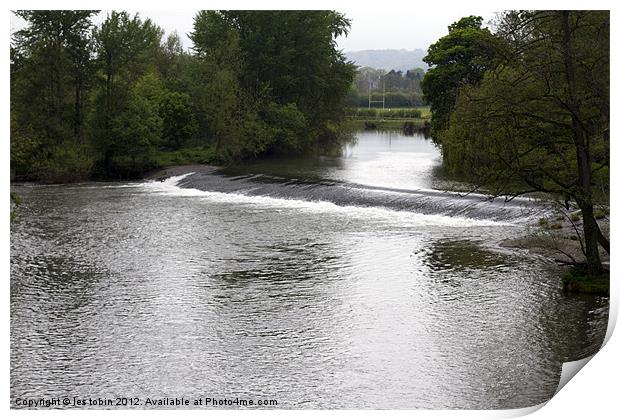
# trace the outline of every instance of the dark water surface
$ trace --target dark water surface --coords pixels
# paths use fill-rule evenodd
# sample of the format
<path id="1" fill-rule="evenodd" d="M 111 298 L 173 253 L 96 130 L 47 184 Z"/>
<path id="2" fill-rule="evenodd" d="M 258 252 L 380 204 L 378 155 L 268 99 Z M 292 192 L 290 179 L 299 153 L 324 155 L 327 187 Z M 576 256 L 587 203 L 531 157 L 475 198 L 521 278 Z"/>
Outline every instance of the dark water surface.
<path id="1" fill-rule="evenodd" d="M 534 405 L 549 399 L 557 387 L 562 363 L 592 354 L 600 347 L 607 325 L 608 299 L 561 294 L 558 272 L 542 260 L 525 252 L 509 253 L 496 246 L 500 240 L 524 233 L 528 221 L 545 211 L 543 206 L 523 200 L 504 204 L 442 192 L 447 182 L 436 175 L 441 156 L 429 140 L 395 134 L 359 133 L 357 145 L 348 147 L 343 157 L 269 161 L 226 170 L 225 174 L 205 172 L 172 178 L 164 182 L 94 183 L 55 186 L 12 185 L 24 202 L 11 229 L 11 405 L 18 398 L 84 398 L 151 397 L 277 399 L 279 408 L 514 408 Z"/>

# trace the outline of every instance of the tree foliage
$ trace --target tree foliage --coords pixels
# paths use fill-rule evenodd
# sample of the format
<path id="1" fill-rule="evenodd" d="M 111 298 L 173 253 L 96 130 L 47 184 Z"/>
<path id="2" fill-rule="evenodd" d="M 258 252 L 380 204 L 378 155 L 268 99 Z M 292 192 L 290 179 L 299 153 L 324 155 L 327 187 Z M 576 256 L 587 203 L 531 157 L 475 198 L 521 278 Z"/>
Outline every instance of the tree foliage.
<path id="1" fill-rule="evenodd" d="M 495 35 L 487 28 L 482 27 L 482 17 L 468 16 L 449 26 L 449 33 L 430 46 L 424 61 L 431 66 L 422 80 L 422 88 L 427 102 L 431 105 L 432 115 L 432 128 L 435 140 L 440 142 L 442 137 L 442 131 L 447 128 L 451 112 L 455 104 L 459 90 L 467 86 L 476 86 L 481 82 L 486 71 L 494 68 L 504 54 L 504 45 L 503 40 Z"/>
<path id="2" fill-rule="evenodd" d="M 336 47 L 335 38 L 348 33 L 349 22 L 342 14 L 329 11 L 202 11 L 197 14 L 191 36 L 197 56 L 223 74 L 219 75 L 230 89 L 237 91 L 236 99 L 243 98 L 243 103 L 233 106 L 222 91 L 220 97 L 226 105 L 246 114 L 245 120 L 260 132 L 255 141 L 248 139 L 242 143 L 254 146 L 246 149 L 246 153 L 297 153 L 315 149 L 336 139 L 331 126 L 338 124 L 344 115 L 344 100 L 354 74 L 354 67 Z M 234 146 L 234 141 L 218 142 L 218 151 Z M 242 124 L 236 137 L 251 133 Z"/>
<path id="3" fill-rule="evenodd" d="M 16 11 L 26 22 L 26 27 L 13 35 L 11 47 L 11 150 L 12 176 L 24 179 L 39 179 L 56 182 L 95 177 L 134 177 L 158 164 L 157 157 L 166 152 L 181 150 L 210 150 L 219 163 L 274 153 L 298 153 L 323 150 L 336 140 L 343 115 L 344 100 L 353 76 L 353 67 L 336 48 L 335 37 L 347 34 L 349 23 L 341 14 L 327 11 L 253 12 L 231 11 L 204 11 L 197 13 L 192 38 L 194 42 L 193 54 L 184 50 L 179 35 L 173 32 L 167 36 L 153 21 L 122 11 L 110 11 L 100 25 L 94 26 L 91 20 L 97 11 Z"/>
<path id="4" fill-rule="evenodd" d="M 470 178 L 493 189 L 494 194 L 516 195 L 528 192 L 541 191 L 557 196 L 567 203 L 574 201 L 582 212 L 584 250 L 590 271 L 596 273 L 602 270 L 597 243 L 609 252 L 609 242 L 601 232 L 594 215 L 594 205 L 609 203 L 609 13 L 596 11 L 520 11 L 507 13 L 501 17 L 497 33 L 512 53 L 484 72 L 478 82 L 465 84 L 458 90 L 454 105 L 449 108 L 450 119 L 445 123 L 441 141 L 445 165 L 451 172 L 465 174 Z"/>
<path id="5" fill-rule="evenodd" d="M 16 14 L 29 22 L 29 26 L 15 33 L 12 40 L 11 51 L 11 104 L 13 132 L 17 134 L 46 140 L 41 147 L 57 148 L 67 137 L 76 137 L 83 141 L 82 135 L 85 93 L 88 88 L 88 81 L 92 74 L 90 55 L 91 49 L 89 34 L 91 27 L 90 18 L 96 11 L 17 11 Z"/>

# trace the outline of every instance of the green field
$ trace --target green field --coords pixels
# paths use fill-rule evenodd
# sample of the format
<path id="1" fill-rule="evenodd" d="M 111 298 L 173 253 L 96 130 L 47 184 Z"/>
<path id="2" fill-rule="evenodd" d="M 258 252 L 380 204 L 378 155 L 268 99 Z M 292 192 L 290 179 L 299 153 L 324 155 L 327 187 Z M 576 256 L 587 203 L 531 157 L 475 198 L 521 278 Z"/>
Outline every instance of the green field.
<path id="1" fill-rule="evenodd" d="M 382 120 L 386 119 L 391 120 L 410 120 L 414 119 L 429 120 L 431 115 L 430 107 L 419 107 L 397 108 L 368 108 L 360 107 L 358 108 L 349 108 L 347 111 L 347 116 L 357 119 L 368 120 Z"/>
<path id="2" fill-rule="evenodd" d="M 379 130 L 394 130 L 402 129 L 405 123 L 410 123 L 416 127 L 421 127 L 430 122 L 431 114 L 430 107 L 384 108 L 366 108 L 361 107 L 357 108 L 348 108 L 347 115 L 350 119 L 354 128 L 359 129 L 364 129 L 371 125 Z"/>

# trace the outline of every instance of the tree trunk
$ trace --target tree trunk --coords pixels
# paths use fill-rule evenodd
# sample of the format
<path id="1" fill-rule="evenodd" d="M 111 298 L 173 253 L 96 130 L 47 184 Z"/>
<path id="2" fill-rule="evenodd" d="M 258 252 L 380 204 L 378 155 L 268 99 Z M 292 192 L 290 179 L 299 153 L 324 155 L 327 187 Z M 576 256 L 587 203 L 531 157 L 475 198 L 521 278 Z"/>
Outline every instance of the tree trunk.
<path id="1" fill-rule="evenodd" d="M 573 140 L 576 154 L 578 170 L 578 191 L 574 194 L 577 202 L 582 212 L 587 265 L 589 274 L 600 274 L 603 270 L 598 249 L 599 235 L 599 229 L 594 215 L 591 186 L 591 162 L 586 133 L 582 123 L 580 105 L 577 98 L 570 23 L 570 11 L 559 11 L 562 31 L 562 49 L 564 65 L 564 71 L 567 84 L 568 97 L 566 102 L 570 112 Z"/>
<path id="2" fill-rule="evenodd" d="M 597 222 L 598 236 L 599 244 L 601 245 L 608 255 L 610 255 L 610 244 L 609 239 L 604 236 L 600 229 Z"/>
<path id="3" fill-rule="evenodd" d="M 580 205 L 583 219 L 583 223 L 586 257 L 587 264 L 589 273 L 595 275 L 602 273 L 604 270 L 601 262 L 598 248 L 599 236 L 599 230 L 597 222 L 594 216 L 594 210 L 592 205 L 582 204 L 584 205 Z"/>

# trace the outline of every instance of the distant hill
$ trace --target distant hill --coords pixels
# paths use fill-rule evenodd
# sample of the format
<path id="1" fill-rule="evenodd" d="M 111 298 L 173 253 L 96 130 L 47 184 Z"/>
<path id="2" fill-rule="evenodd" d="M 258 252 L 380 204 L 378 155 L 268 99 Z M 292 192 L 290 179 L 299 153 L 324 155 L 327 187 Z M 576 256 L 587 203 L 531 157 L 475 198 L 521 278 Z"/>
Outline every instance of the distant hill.
<path id="1" fill-rule="evenodd" d="M 426 51 L 419 49 L 414 50 L 396 49 L 383 49 L 381 50 L 367 50 L 344 52 L 348 59 L 355 62 L 360 67 L 368 66 L 376 69 L 393 70 L 391 69 L 404 71 L 418 67 L 425 70 L 429 67 L 421 59 L 426 55 Z"/>

